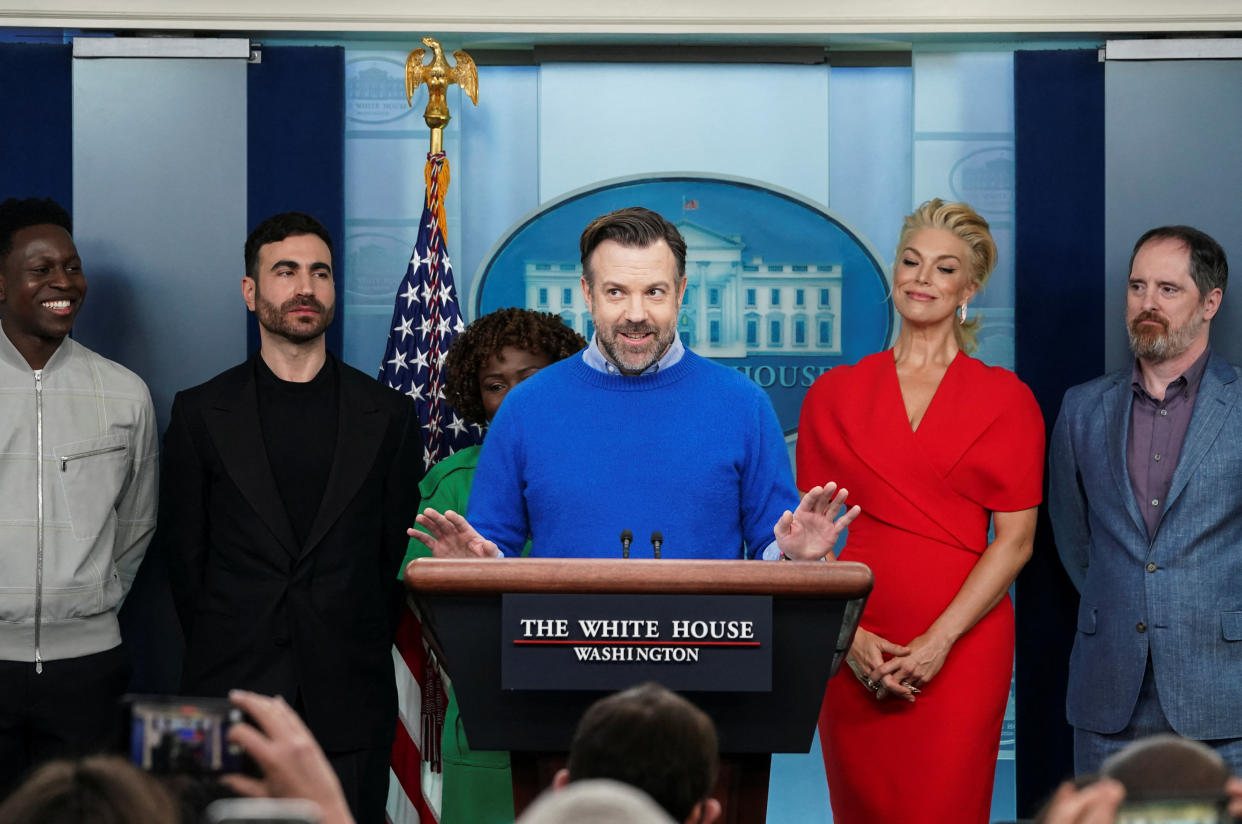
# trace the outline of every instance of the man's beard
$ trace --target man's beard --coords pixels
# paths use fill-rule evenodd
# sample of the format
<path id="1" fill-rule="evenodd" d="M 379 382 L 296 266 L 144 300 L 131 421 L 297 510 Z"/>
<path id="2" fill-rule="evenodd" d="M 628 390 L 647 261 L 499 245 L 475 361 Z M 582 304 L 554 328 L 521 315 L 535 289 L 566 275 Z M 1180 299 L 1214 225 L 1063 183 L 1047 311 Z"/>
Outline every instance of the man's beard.
<path id="1" fill-rule="evenodd" d="M 661 358 L 671 345 L 676 334 L 676 329 L 662 330 L 650 324 L 620 324 L 599 335 L 600 344 L 608 358 L 626 375 L 633 376 L 642 374 Z M 623 348 L 623 344 L 618 344 L 616 339 L 626 332 L 633 333 L 653 333 L 652 344 L 643 351 L 636 352 Z"/>
<path id="2" fill-rule="evenodd" d="M 262 298 L 256 289 L 255 301 L 256 313 L 259 324 L 268 331 L 296 344 L 306 343 L 322 335 L 334 318 L 334 306 L 326 307 L 313 296 L 303 296 L 290 299 L 278 307 Z M 288 316 L 289 312 L 300 306 L 307 306 L 315 309 L 318 313 L 313 319 L 301 320 Z"/>
<path id="3" fill-rule="evenodd" d="M 1197 314 L 1181 326 L 1171 327 L 1169 321 L 1156 312 L 1150 310 L 1139 313 L 1126 325 L 1132 351 L 1138 359 L 1156 363 L 1161 363 L 1177 357 L 1186 352 L 1199 334 L 1205 321 Z M 1152 320 L 1160 325 L 1161 329 L 1141 328 L 1139 324 Z"/>

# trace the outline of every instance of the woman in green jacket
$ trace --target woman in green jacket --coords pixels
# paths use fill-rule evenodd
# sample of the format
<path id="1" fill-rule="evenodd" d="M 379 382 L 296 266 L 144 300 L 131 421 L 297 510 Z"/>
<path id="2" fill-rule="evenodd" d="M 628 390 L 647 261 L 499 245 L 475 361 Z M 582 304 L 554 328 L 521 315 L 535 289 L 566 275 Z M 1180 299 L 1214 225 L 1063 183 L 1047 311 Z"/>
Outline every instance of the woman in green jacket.
<path id="1" fill-rule="evenodd" d="M 586 346 L 586 341 L 556 315 L 515 308 L 497 310 L 474 321 L 453 342 L 446 360 L 445 396 L 467 423 L 483 428 L 492 419 L 509 390 L 547 365 L 574 354 Z M 455 696 L 450 688 L 441 744 L 443 771 L 441 824 L 510 824 L 514 821 L 509 755 L 503 751 L 474 751 L 468 747 Z M 420 497 L 419 512 L 427 508 L 465 513 L 481 446 L 472 446 L 457 452 L 430 468 L 419 486 Z M 430 554 L 421 542 L 411 539 L 398 576 L 412 559 Z"/>

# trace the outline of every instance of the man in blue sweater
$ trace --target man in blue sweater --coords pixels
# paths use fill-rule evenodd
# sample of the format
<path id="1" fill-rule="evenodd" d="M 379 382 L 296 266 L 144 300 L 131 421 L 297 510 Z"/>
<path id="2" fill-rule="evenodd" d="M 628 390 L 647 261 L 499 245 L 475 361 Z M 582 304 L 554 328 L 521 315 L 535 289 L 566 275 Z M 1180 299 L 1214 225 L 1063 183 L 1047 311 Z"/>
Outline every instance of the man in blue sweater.
<path id="1" fill-rule="evenodd" d="M 831 484 L 811 490 L 800 500 L 793 482 L 783 436 L 768 397 L 740 373 L 710 362 L 685 348 L 675 330 L 685 288 L 685 242 L 677 228 L 652 210 L 632 206 L 592 220 L 581 235 L 582 289 L 597 331 L 584 351 L 548 367 L 513 389 L 492 422 L 479 461 L 466 518 L 457 513 L 427 510 L 416 518 L 431 534 L 410 530 L 439 557 L 517 556 L 530 535 L 533 557 L 619 557 L 623 533 L 639 536 L 635 554 L 651 552 L 643 536 L 660 534 L 662 557 L 709 559 L 756 557 L 823 558 L 858 511 L 857 506 L 842 515 L 847 493 Z"/>

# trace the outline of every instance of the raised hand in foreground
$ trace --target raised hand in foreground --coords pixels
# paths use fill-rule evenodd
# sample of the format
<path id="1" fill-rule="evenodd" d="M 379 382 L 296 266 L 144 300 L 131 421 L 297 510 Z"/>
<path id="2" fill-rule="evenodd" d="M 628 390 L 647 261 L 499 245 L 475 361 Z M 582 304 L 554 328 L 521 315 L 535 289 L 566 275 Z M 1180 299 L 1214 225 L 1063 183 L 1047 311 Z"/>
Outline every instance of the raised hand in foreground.
<path id="1" fill-rule="evenodd" d="M 319 745 L 300 717 L 281 697 L 271 697 L 234 689 L 229 695 L 230 700 L 249 715 L 259 729 L 245 723 L 232 724 L 228 734 L 229 740 L 243 748 L 256 762 L 263 774 L 262 780 L 237 774 L 223 775 L 221 780 L 240 795 L 251 797 L 300 798 L 316 802 L 322 813 L 321 824 L 354 824 L 340 782 Z"/>

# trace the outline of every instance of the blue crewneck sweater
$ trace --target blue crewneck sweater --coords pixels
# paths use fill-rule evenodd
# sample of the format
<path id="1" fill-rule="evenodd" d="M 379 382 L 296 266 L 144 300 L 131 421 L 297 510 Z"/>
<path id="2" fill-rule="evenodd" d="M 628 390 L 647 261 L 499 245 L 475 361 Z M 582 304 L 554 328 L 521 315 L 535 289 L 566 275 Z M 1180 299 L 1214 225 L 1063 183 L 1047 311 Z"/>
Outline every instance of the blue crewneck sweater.
<path id="1" fill-rule="evenodd" d="M 740 373 L 687 352 L 679 362 L 654 374 L 635 377 L 611 375 L 590 368 L 579 354 L 549 366 L 511 390 L 491 424 L 480 457 L 467 512 L 471 524 L 510 556 L 519 555 L 529 532 L 533 557 L 620 557 L 620 533 L 628 528 L 635 535 L 630 557 L 651 557 L 650 533 L 660 531 L 664 538 L 662 557 L 712 559 L 753 557 L 773 540 L 773 526 L 784 511 L 794 509 L 798 501 L 782 432 L 767 396 Z"/>

